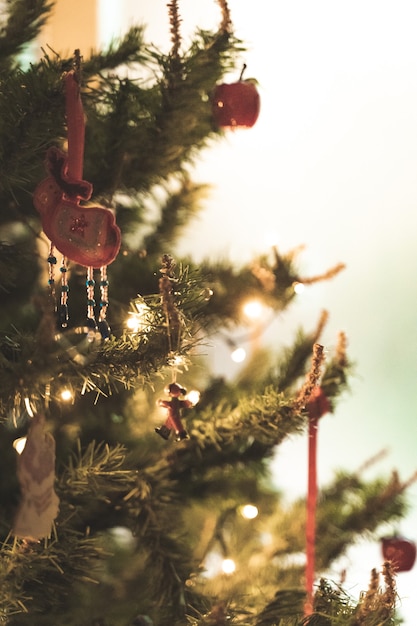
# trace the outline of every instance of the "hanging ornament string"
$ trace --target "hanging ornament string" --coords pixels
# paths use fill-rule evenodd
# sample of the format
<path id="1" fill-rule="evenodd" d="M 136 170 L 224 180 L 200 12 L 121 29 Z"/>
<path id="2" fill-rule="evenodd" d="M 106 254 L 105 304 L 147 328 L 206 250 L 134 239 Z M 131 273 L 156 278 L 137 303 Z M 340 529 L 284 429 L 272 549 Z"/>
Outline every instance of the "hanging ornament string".
<path id="1" fill-rule="evenodd" d="M 165 323 L 167 331 L 167 336 L 169 352 L 169 357 L 172 370 L 172 382 L 175 383 L 178 369 L 178 360 L 177 353 L 179 349 L 181 341 L 182 323 L 181 316 L 175 301 L 174 287 L 176 280 L 174 273 L 175 263 L 173 259 L 168 255 L 164 255 L 162 259 L 162 266 L 160 271 L 162 275 L 159 281 L 159 289 L 161 297 L 161 302 L 165 316 Z"/>
<path id="2" fill-rule="evenodd" d="M 90 265 L 88 268 L 87 266 L 86 279 L 87 305 L 87 334 L 90 341 L 94 340 L 97 327 L 94 310 L 95 306 L 95 302 L 94 295 L 95 288 L 94 271 Z"/>
<path id="3" fill-rule="evenodd" d="M 60 270 L 61 278 L 60 299 L 59 314 L 59 321 L 60 325 L 63 329 L 67 328 L 69 319 L 68 300 L 69 287 L 68 282 L 68 266 L 66 257 L 64 256 L 62 259 Z"/>
<path id="4" fill-rule="evenodd" d="M 110 337 L 111 330 L 106 318 L 109 304 L 108 297 L 109 287 L 109 283 L 107 275 L 107 266 L 100 267 L 100 297 L 98 322 L 96 322 L 95 311 L 96 302 L 95 299 L 95 288 L 96 282 L 94 278 L 94 270 L 91 266 L 87 268 L 86 282 L 87 300 L 87 332 L 89 341 L 94 341 L 97 329 L 104 340 Z"/>
<path id="5" fill-rule="evenodd" d="M 182 422 L 181 416 L 184 409 L 188 409 L 196 403 L 186 397 L 187 390 L 177 382 L 177 376 L 180 360 L 178 352 L 180 348 L 183 323 L 176 301 L 174 288 L 176 281 L 174 273 L 175 261 L 168 255 L 164 255 L 162 259 L 161 276 L 159 280 L 159 288 L 162 306 L 165 317 L 169 354 L 169 362 L 172 374 L 172 382 L 166 386 L 165 391 L 170 399 L 160 399 L 157 405 L 166 409 L 167 416 L 164 424 L 154 429 L 163 439 L 168 440 L 173 430 L 177 442 L 188 438 L 188 434 Z"/>
<path id="6" fill-rule="evenodd" d="M 68 302 L 68 295 L 69 289 L 67 272 L 68 270 L 67 261 L 66 257 L 63 257 L 60 269 L 61 280 L 60 295 L 60 303 L 57 311 L 56 299 L 55 267 L 57 263 L 57 259 L 53 243 L 51 243 L 47 261 L 48 263 L 48 283 L 50 291 L 50 295 L 51 299 L 54 304 L 54 310 L 56 314 L 58 310 L 58 318 L 60 327 L 63 329 L 67 328 L 69 319 Z"/>
<path id="7" fill-rule="evenodd" d="M 68 148 L 67 151 L 67 175 L 70 180 L 77 182 L 82 180 L 84 163 L 85 133 L 85 121 L 80 89 L 81 81 L 81 60 L 80 51 L 76 50 L 74 54 L 74 69 L 67 73 L 64 80 L 65 84 L 67 131 Z"/>
<path id="8" fill-rule="evenodd" d="M 98 328 L 103 339 L 107 339 L 109 338 L 111 330 L 106 318 L 107 314 L 107 310 L 109 305 L 108 295 L 109 287 L 109 283 L 107 275 L 107 266 L 102 266 L 100 269 L 100 308 L 98 324 Z"/>

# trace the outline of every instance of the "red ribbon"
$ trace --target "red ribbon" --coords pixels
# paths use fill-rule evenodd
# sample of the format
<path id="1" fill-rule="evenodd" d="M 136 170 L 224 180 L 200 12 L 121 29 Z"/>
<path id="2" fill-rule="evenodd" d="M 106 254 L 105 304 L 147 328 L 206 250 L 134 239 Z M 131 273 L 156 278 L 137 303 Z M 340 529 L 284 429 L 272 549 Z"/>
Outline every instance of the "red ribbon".
<path id="1" fill-rule="evenodd" d="M 65 77 L 66 113 L 67 121 L 68 153 L 67 168 L 69 178 L 77 180 L 82 180 L 83 172 L 84 147 L 85 133 L 85 121 L 83 108 L 80 91 L 80 87 L 76 72 L 72 70 Z"/>
<path id="2" fill-rule="evenodd" d="M 313 589 L 315 573 L 315 555 L 316 533 L 316 514 L 318 487 L 317 486 L 317 449 L 318 417 L 310 417 L 309 421 L 308 438 L 308 486 L 307 499 L 306 522 L 306 560 L 305 583 L 307 596 L 305 608 L 305 614 L 310 615 L 313 611 Z"/>
<path id="3" fill-rule="evenodd" d="M 331 405 L 324 392 L 320 386 L 316 386 L 314 389 L 306 408 L 309 416 L 308 441 L 308 482 L 307 497 L 306 520 L 306 564 L 305 579 L 306 595 L 305 614 L 310 615 L 313 611 L 313 590 L 315 575 L 315 557 L 316 535 L 316 514 L 318 494 L 317 467 L 317 447 L 318 425 L 319 419 L 325 414 L 331 411 Z"/>

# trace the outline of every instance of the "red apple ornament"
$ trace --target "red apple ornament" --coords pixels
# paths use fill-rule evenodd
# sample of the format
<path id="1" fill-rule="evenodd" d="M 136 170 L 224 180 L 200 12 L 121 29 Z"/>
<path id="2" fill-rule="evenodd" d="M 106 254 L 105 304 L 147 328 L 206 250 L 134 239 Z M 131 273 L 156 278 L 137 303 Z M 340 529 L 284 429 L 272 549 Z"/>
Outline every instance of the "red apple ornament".
<path id="1" fill-rule="evenodd" d="M 382 553 L 385 560 L 390 561 L 397 572 L 406 572 L 411 570 L 415 562 L 417 549 L 415 542 L 412 541 L 401 536 L 382 537 Z"/>
<path id="2" fill-rule="evenodd" d="M 245 65 L 238 81 L 230 84 L 226 83 L 218 85 L 213 92 L 212 105 L 213 114 L 215 121 L 219 127 L 230 128 L 249 128 L 253 127 L 258 118 L 260 110 L 260 97 L 255 84 L 254 80 L 242 80 L 243 72 L 246 66 Z"/>

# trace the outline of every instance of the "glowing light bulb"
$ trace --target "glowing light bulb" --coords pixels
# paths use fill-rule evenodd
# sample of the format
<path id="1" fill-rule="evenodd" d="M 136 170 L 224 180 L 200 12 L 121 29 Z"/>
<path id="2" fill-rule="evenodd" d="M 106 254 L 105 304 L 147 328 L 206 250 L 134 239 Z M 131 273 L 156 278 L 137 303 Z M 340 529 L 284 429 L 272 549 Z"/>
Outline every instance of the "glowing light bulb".
<path id="1" fill-rule="evenodd" d="M 129 312 L 129 316 L 126 321 L 126 327 L 131 331 L 135 333 L 139 331 L 140 325 L 140 320 L 137 314 L 135 313 Z"/>
<path id="2" fill-rule="evenodd" d="M 61 400 L 65 402 L 69 402 L 73 400 L 73 394 L 71 390 L 67 388 L 66 388 L 62 390 L 60 394 Z"/>
<path id="3" fill-rule="evenodd" d="M 305 289 L 305 285 L 304 284 L 299 282 L 295 282 L 293 285 L 294 292 L 297 294 L 299 294 L 303 293 Z"/>
<path id="4" fill-rule="evenodd" d="M 221 566 L 223 573 L 229 575 L 233 574 L 236 570 L 236 565 L 232 558 L 225 558 L 222 562 L 222 566 Z"/>
<path id="5" fill-rule="evenodd" d="M 27 441 L 27 437 L 21 437 L 13 441 L 13 446 L 18 454 L 21 454 L 23 451 L 25 447 Z"/>
<path id="6" fill-rule="evenodd" d="M 200 398 L 200 392 L 197 390 L 191 390 L 187 395 L 186 397 L 191 403 L 194 406 L 199 402 Z"/>
<path id="7" fill-rule="evenodd" d="M 235 349 L 234 349 L 232 353 L 231 354 L 231 359 L 236 363 L 240 363 L 244 361 L 246 357 L 246 352 L 244 348 L 240 347 Z"/>
<path id="8" fill-rule="evenodd" d="M 126 327 L 135 334 L 140 331 L 145 332 L 149 331 L 150 324 L 150 308 L 143 300 L 139 298 L 133 304 L 134 310 L 129 312 L 129 316 L 126 321 Z"/>
<path id="9" fill-rule="evenodd" d="M 254 505 L 250 504 L 246 504 L 240 508 L 240 512 L 242 516 L 246 519 L 250 520 L 251 519 L 255 519 L 258 515 L 259 512 L 257 507 Z"/>
<path id="10" fill-rule="evenodd" d="M 33 418 L 34 416 L 34 414 L 30 403 L 30 399 L 27 397 L 25 397 L 24 402 L 26 410 L 29 416 Z"/>
<path id="11" fill-rule="evenodd" d="M 250 300 L 243 305 L 243 312 L 245 316 L 251 320 L 256 320 L 260 319 L 263 313 L 264 308 L 262 303 L 258 300 Z"/>

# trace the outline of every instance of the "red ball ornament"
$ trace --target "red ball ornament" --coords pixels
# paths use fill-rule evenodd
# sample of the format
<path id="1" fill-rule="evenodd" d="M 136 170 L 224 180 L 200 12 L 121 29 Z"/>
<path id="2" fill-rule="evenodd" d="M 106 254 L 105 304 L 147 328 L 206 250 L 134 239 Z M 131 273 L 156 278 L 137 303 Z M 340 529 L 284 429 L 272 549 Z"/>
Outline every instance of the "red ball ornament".
<path id="1" fill-rule="evenodd" d="M 403 572 L 410 571 L 415 563 L 417 551 L 416 544 L 412 541 L 400 536 L 382 537 L 382 552 L 384 559 L 391 562 L 394 569 L 398 572 Z"/>
<path id="2" fill-rule="evenodd" d="M 218 126 L 226 128 L 249 128 L 253 127 L 258 118 L 260 110 L 260 97 L 254 81 L 248 80 L 242 80 L 243 71 L 238 81 L 230 84 L 226 83 L 218 85 L 213 92 L 212 103 L 213 116 Z"/>

